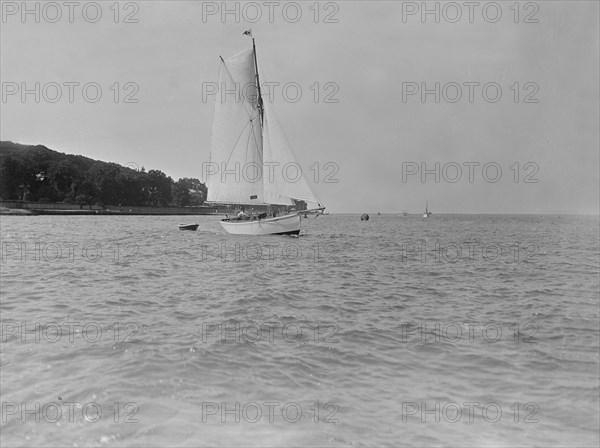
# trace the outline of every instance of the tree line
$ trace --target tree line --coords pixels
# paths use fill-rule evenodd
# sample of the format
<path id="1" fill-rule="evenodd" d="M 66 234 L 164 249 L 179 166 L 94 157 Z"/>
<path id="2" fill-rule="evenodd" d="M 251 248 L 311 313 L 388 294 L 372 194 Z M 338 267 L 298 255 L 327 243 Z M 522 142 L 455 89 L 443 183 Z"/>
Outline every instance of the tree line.
<path id="1" fill-rule="evenodd" d="M 94 160 L 83 156 L 66 154 L 51 150 L 42 145 L 33 146 L 17 144 L 12 142 L 0 142 L 0 198 L 4 200 L 20 200 L 38 202 L 63 202 L 75 204 L 167 207 L 172 206 L 198 206 L 204 202 L 207 192 L 207 187 L 196 178 L 181 178 L 176 182 L 160 170 L 135 169 L 117 164 Z"/>

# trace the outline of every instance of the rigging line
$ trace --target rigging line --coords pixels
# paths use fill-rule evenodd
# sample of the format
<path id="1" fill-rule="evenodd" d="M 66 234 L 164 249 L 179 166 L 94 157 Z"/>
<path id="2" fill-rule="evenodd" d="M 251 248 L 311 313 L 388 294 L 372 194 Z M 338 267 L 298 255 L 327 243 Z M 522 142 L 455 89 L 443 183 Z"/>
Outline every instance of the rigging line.
<path id="1" fill-rule="evenodd" d="M 246 147 L 245 161 L 249 160 L 248 157 L 248 152 L 250 148 L 250 143 L 251 139 L 254 135 L 254 128 L 252 125 L 252 131 L 248 133 L 248 137 Z M 247 182 L 253 184 L 252 187 L 252 193 L 257 195 L 260 194 L 256 191 L 255 186 L 256 182 Z M 257 143 L 255 139 L 254 140 L 255 144 Z M 240 190 L 241 188 L 241 182 L 240 184 Z M 262 194 L 264 197 L 264 192 Z"/>
<path id="2" fill-rule="evenodd" d="M 304 225 L 304 229 L 305 229 L 314 222 L 319 215 L 320 214 L 316 214 L 314 217 L 309 219 L 309 222 Z"/>
<path id="3" fill-rule="evenodd" d="M 263 127 L 259 122 L 259 126 L 261 127 L 261 133 L 260 138 L 261 136 L 261 142 L 260 149 L 262 149 L 258 151 L 259 161 L 261 165 L 263 165 L 264 157 L 263 153 L 264 149 L 264 136 Z M 255 132 L 255 128 L 256 127 L 252 126 L 252 134 L 254 138 L 257 148 L 259 147 L 258 140 L 258 138 Z"/>
<path id="4" fill-rule="evenodd" d="M 258 90 L 257 105 L 260 117 L 260 123 L 262 127 L 264 119 L 264 108 L 262 99 L 258 68 L 255 41 L 254 37 L 252 37 L 253 48 L 254 64 L 255 73 L 256 79 L 256 86 Z"/>
<path id="5" fill-rule="evenodd" d="M 247 123 L 246 124 L 242 129 L 236 140 L 236 141 L 232 148 L 226 163 L 227 166 L 241 138 L 245 131 L 248 126 L 248 125 L 251 122 Z"/>
<path id="6" fill-rule="evenodd" d="M 259 159 L 261 166 L 263 163 L 263 149 L 264 151 L 263 144 L 262 138 L 259 146 L 258 138 L 255 132 L 255 126 L 251 126 L 251 132 L 255 143 L 257 148 L 259 148 L 258 153 Z M 260 122 L 260 117 L 259 119 L 259 126 L 261 130 L 261 137 L 263 137 L 262 135 L 263 127 L 261 123 Z M 254 118 L 251 118 L 249 122 L 254 123 Z"/>

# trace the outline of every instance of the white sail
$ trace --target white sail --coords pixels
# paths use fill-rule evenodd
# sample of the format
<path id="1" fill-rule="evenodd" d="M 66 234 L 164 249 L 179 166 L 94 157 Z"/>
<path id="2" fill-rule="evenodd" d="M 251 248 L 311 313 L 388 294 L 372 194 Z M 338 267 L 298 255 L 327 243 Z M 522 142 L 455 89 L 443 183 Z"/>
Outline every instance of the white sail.
<path id="1" fill-rule="evenodd" d="M 272 204 L 292 205 L 294 200 L 306 201 L 308 209 L 320 207 L 319 202 L 307 181 L 301 167 L 294 156 L 282 128 L 269 103 L 265 101 L 264 126 L 263 124 L 264 192 L 265 202 Z"/>
<path id="2" fill-rule="evenodd" d="M 294 156 L 282 128 L 273 112 L 271 104 L 261 102 L 259 92 L 256 56 L 253 43 L 253 49 L 221 61 L 219 73 L 219 87 L 215 103 L 214 121 L 212 131 L 211 162 L 213 173 L 207 176 L 208 202 L 232 204 L 261 204 L 294 205 L 298 201 L 306 202 L 308 210 L 322 207 L 309 185 L 301 167 Z"/>
<path id="3" fill-rule="evenodd" d="M 262 168 L 262 134 L 259 111 L 254 54 L 253 50 L 249 50 L 222 61 L 220 65 L 218 92 L 215 99 L 215 108 L 212 132 L 211 153 L 211 163 L 217 173 L 207 176 L 208 202 L 231 203 L 264 203 Z"/>

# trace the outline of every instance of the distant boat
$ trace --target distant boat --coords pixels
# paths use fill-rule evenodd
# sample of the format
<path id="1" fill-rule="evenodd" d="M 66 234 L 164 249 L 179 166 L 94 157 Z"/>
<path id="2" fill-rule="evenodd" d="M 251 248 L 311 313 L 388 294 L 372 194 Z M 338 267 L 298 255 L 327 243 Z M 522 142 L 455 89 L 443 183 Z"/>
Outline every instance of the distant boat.
<path id="1" fill-rule="evenodd" d="M 220 221 L 221 226 L 230 234 L 256 235 L 283 234 L 299 234 L 302 215 L 322 214 L 325 208 L 317 199 L 306 180 L 301 174 L 292 183 L 287 179 L 284 171 L 277 169 L 273 170 L 273 166 L 298 165 L 293 155 L 282 128 L 275 115 L 270 101 L 263 101 L 254 38 L 252 38 L 252 48 L 227 59 L 220 58 L 219 83 L 224 92 L 236 92 L 231 95 L 216 95 L 212 131 L 211 162 L 225 173 L 237 173 L 241 165 L 244 169 L 242 178 L 222 175 L 212 175 L 207 178 L 208 203 L 244 205 L 283 205 L 296 208 L 277 216 L 271 213 L 248 216 L 241 212 L 237 218 L 225 218 Z M 306 209 L 300 210 L 299 203 L 306 203 Z M 252 36 L 248 30 L 245 35 Z M 247 170 L 254 167 L 257 171 Z"/>
<path id="2" fill-rule="evenodd" d="M 399 212 L 404 216 L 407 216 L 409 213 L 403 209 Z"/>
<path id="3" fill-rule="evenodd" d="M 429 218 L 432 213 L 433 212 L 428 211 L 428 201 L 426 204 L 426 210 L 424 214 L 423 215 L 424 218 Z"/>
<path id="4" fill-rule="evenodd" d="M 199 224 L 180 224 L 179 227 L 180 230 L 187 230 L 196 231 L 199 226 Z"/>
<path id="5" fill-rule="evenodd" d="M 360 219 L 362 220 L 360 221 L 368 221 L 369 219 L 369 215 L 365 213 L 366 214 L 362 214 Z"/>

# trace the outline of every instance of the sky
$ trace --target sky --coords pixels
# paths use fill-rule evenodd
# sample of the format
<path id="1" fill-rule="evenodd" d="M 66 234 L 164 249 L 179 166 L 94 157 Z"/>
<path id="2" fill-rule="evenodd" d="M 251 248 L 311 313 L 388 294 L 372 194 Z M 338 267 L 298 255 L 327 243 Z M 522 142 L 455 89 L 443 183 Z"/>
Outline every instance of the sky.
<path id="1" fill-rule="evenodd" d="M 226 58 L 250 48 L 251 40 L 242 33 L 250 28 L 255 39 L 262 83 L 274 83 L 269 97 L 301 167 L 323 204 L 333 213 L 373 213 L 424 212 L 426 202 L 433 213 L 599 213 L 600 120 L 599 109 L 599 3 L 595 1 L 482 2 L 389 2 L 367 1 L 317 2 L 240 2 L 160 1 L 112 2 L 26 2 L 27 14 L 21 2 L 2 2 L 0 74 L 2 85 L 0 139 L 27 144 L 42 144 L 54 150 L 122 164 L 162 170 L 175 180 L 181 177 L 202 178 L 202 164 L 209 161 L 212 120 L 220 55 Z"/>

